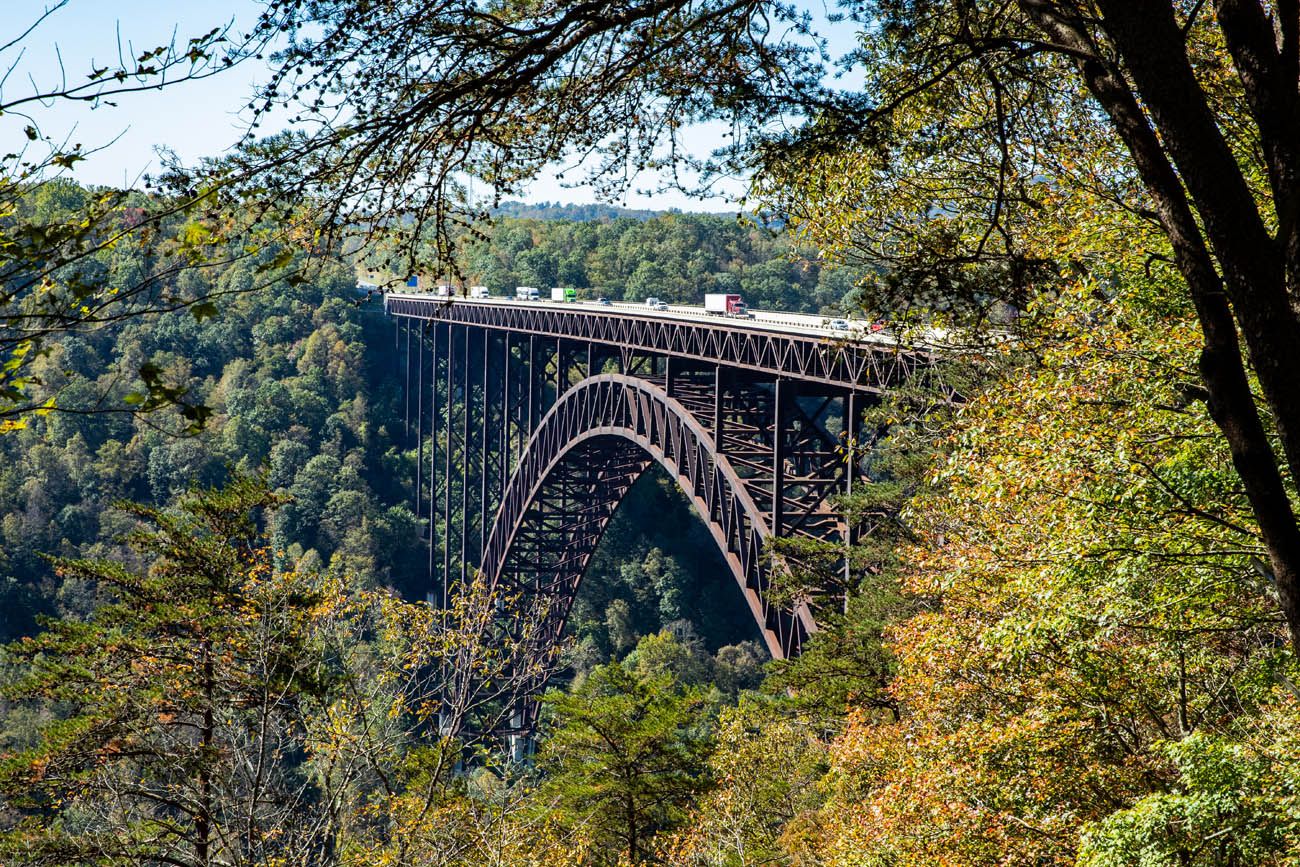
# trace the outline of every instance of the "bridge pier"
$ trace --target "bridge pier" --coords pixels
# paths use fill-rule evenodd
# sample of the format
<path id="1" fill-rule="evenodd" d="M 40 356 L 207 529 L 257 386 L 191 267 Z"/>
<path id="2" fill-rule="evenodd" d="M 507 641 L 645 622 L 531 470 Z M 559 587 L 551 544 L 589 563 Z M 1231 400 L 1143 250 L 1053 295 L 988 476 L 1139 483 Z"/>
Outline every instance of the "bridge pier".
<path id="1" fill-rule="evenodd" d="M 447 328 L 446 393 L 444 423 L 444 461 L 443 486 L 444 490 L 443 505 L 443 558 L 442 581 L 443 609 L 449 608 L 451 599 L 451 560 L 452 534 L 451 511 L 452 485 L 452 460 L 454 448 L 452 428 L 455 412 L 454 376 L 455 356 L 455 327 L 448 322 Z"/>
<path id="2" fill-rule="evenodd" d="M 726 403 L 726 395 L 729 384 L 729 378 L 727 368 L 718 363 L 714 368 L 713 413 L 712 433 L 717 454 L 724 454 L 725 422 L 724 408 Z"/>
<path id="3" fill-rule="evenodd" d="M 429 354 L 429 531 L 428 535 L 429 549 L 429 590 L 426 597 L 430 603 L 438 602 L 439 607 L 446 607 L 447 600 L 445 590 L 437 600 L 441 579 L 434 561 L 438 548 L 438 334 L 441 329 L 436 322 L 430 322 L 430 340 L 433 344 Z M 417 473 L 425 470 L 421 467 Z M 416 511 L 416 518 L 421 514 Z"/>
<path id="4" fill-rule="evenodd" d="M 423 486 L 422 481 L 424 446 L 424 414 L 423 407 L 424 385 L 424 345 L 423 332 L 427 327 L 425 323 L 419 323 L 420 338 L 417 342 L 417 365 L 418 369 L 416 390 L 417 412 L 417 459 L 414 471 L 413 483 L 415 506 L 414 512 L 417 519 L 421 516 Z"/>

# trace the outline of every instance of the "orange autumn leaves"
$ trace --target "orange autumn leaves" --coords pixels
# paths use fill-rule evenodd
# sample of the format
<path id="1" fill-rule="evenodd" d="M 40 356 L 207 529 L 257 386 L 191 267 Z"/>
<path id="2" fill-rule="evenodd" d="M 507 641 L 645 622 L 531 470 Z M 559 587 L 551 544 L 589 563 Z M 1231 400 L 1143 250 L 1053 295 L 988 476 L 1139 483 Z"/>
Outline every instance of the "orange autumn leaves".
<path id="1" fill-rule="evenodd" d="M 1294 664 L 1281 648 L 1276 602 L 1257 570 L 1258 546 L 1228 458 L 1194 392 L 1196 335 L 1189 322 L 1160 320 L 1129 300 L 1092 300 L 1082 289 L 1058 317 L 1057 340 L 1040 347 L 1038 363 L 1016 367 L 1009 380 L 974 399 L 966 409 L 951 452 L 934 474 L 932 489 L 909 509 L 920 536 L 904 575 L 904 589 L 922 602 L 922 611 L 889 631 L 899 672 L 890 689 L 905 711 L 897 725 L 854 714 L 833 750 L 832 797 L 821 813 L 831 834 L 819 851 L 828 864 L 1067 864 L 1089 856 L 1080 833 L 1147 796 L 1180 791 L 1187 785 L 1166 747 L 1194 735 L 1250 739 L 1261 716 L 1295 712 L 1274 672 Z"/>

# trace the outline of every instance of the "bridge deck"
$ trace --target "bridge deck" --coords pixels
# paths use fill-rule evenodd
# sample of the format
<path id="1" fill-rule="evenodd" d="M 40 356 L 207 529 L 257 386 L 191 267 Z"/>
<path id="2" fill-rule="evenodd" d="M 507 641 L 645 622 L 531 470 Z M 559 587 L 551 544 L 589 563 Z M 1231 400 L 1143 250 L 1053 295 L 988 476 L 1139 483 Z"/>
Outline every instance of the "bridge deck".
<path id="1" fill-rule="evenodd" d="M 386 293 L 384 310 L 394 315 L 616 346 L 621 350 L 646 352 L 733 367 L 860 391 L 880 393 L 908 378 L 919 368 L 930 366 L 936 359 L 931 351 L 904 345 L 890 334 L 871 331 L 869 323 L 853 321 L 848 331 L 830 330 L 826 318 L 796 314 L 757 312 L 752 320 L 706 314 L 702 308 L 676 305 L 663 312 L 632 304 L 599 305 L 593 302 L 574 303 L 438 297 L 428 293 Z"/>

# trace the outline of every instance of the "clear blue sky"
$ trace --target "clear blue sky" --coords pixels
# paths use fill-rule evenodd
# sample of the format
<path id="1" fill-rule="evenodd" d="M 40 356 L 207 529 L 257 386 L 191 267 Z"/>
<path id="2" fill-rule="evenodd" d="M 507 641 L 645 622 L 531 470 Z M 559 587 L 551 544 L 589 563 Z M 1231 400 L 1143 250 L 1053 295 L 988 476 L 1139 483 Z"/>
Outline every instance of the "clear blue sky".
<path id="1" fill-rule="evenodd" d="M 30 115 L 44 132 L 92 147 L 113 143 L 78 166 L 75 176 L 83 182 L 133 186 L 141 174 L 159 169 L 154 149 L 164 145 L 188 160 L 219 153 L 235 142 L 243 131 L 237 109 L 245 104 L 256 82 L 267 75 L 266 67 L 252 62 L 209 79 L 121 97 L 116 107 L 63 102 L 49 106 L 28 105 Z M 27 95 L 32 89 L 31 78 L 42 87 L 59 82 L 61 55 L 68 82 L 84 80 L 93 59 L 101 65 L 118 57 L 119 36 L 124 49 L 139 52 L 170 41 L 174 33 L 179 43 L 232 20 L 239 29 L 248 30 L 261 7 L 257 0 L 168 0 L 71 0 L 20 44 L 0 55 L 4 68 L 14 67 L 1 92 L 6 99 Z M 5 0 L 4 24 L 0 26 L 0 45 L 15 38 L 51 5 L 53 0 Z M 651 196 L 628 195 L 628 207 L 679 208 L 686 210 L 734 210 L 735 204 L 726 196 L 703 202 L 674 193 Z M 532 184 L 528 200 L 586 202 L 595 200 L 588 189 L 563 187 L 550 175 Z M 24 117 L 0 116 L 0 132 L 8 152 L 23 140 Z M 706 128 L 692 131 L 699 139 L 698 153 L 706 153 L 720 141 L 717 131 Z M 654 187 L 655 177 L 639 178 L 638 187 Z M 818 11 L 825 9 L 822 0 L 809 0 L 806 5 Z M 737 184 L 723 191 L 732 197 L 742 192 Z"/>

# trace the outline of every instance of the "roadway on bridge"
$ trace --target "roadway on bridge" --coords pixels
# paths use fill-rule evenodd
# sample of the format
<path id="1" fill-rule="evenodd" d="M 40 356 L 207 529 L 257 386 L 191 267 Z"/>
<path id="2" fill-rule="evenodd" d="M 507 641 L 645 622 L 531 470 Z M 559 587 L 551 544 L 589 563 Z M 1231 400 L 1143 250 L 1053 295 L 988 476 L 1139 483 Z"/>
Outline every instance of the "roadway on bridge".
<path id="1" fill-rule="evenodd" d="M 751 310 L 754 318 L 730 317 L 707 313 L 703 307 L 687 305 L 669 305 L 666 310 L 656 310 L 643 304 L 628 302 L 612 302 L 606 305 L 593 300 L 570 302 L 545 300 L 525 301 L 507 297 L 475 298 L 458 295 L 447 297 L 428 292 L 392 292 L 387 297 L 423 301 L 440 300 L 456 304 L 472 304 L 502 307 L 529 308 L 541 305 L 550 305 L 574 312 L 595 315 L 635 316 L 649 319 L 698 323 L 702 321 L 758 331 L 805 335 L 856 342 L 894 346 L 900 344 L 898 338 L 886 330 L 873 330 L 873 322 L 848 318 L 848 329 L 833 329 L 830 324 L 833 318 L 815 315 Z M 943 340 L 944 335 L 931 331 L 925 343 L 932 345 Z"/>

